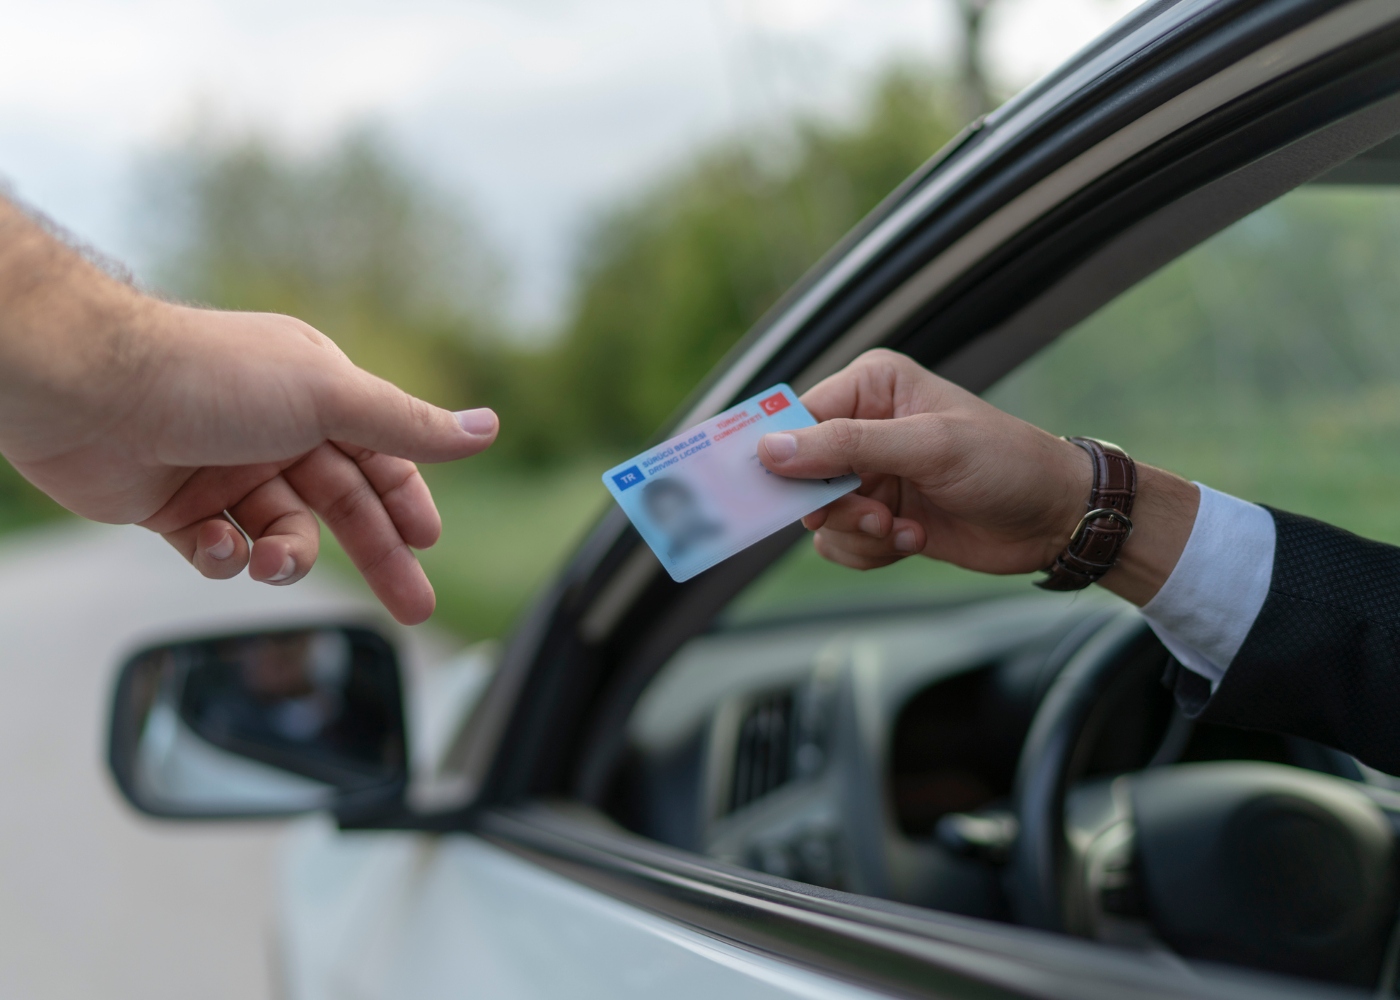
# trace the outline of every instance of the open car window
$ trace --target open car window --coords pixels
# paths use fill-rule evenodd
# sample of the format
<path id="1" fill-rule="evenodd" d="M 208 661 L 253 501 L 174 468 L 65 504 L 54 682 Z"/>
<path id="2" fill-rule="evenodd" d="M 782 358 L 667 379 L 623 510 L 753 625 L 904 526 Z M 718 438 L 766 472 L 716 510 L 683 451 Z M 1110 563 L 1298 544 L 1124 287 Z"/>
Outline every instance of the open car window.
<path id="1" fill-rule="evenodd" d="M 917 559 L 866 574 L 822 562 L 805 539 L 732 601 L 708 633 L 691 641 L 654 677 L 635 704 L 607 798 L 613 819 L 647 837 L 777 876 L 972 916 L 1011 919 L 995 853 L 949 850 L 947 817 L 1003 817 L 1029 723 L 1074 638 L 1123 607 L 1106 594 L 1052 595 L 1031 588 L 1031 577 L 992 578 Z M 1000 406 L 1057 433 L 1108 437 L 1139 458 L 1245 498 L 1321 518 L 1372 537 L 1400 544 L 1400 316 L 1400 191 L 1374 163 L 1300 188 L 1226 229 L 1119 297 L 993 387 L 986 396 Z M 1348 757 L 1301 740 L 1210 726 L 1182 727 L 1155 661 L 1116 694 L 1086 755 L 1084 775 L 1108 777 L 1156 763 L 1238 759 L 1272 761 L 1353 778 L 1363 775 Z"/>
<path id="2" fill-rule="evenodd" d="M 988 395 L 996 404 L 1059 433 L 1093 433 L 1121 443 L 1135 455 L 1241 497 L 1324 519 L 1373 538 L 1400 543 L 1395 497 L 1400 483 L 1400 391 L 1400 200 L 1400 187 L 1308 184 L 1238 222 L 1121 297 L 996 386 Z"/>
<path id="3" fill-rule="evenodd" d="M 1059 434 L 1093 436 L 1115 441 L 1141 461 L 1161 466 L 1243 498 L 1327 520 L 1369 537 L 1400 544 L 1400 513 L 1392 501 L 1400 492 L 1400 281 L 1400 151 L 1394 140 L 1337 170 L 1332 179 L 1389 177 L 1387 184 L 1313 183 L 1298 189 L 1221 232 L 1115 300 L 994 386 L 985 396 L 999 407 Z M 731 603 L 724 621 L 745 624 L 771 616 L 811 614 L 827 607 L 1025 592 L 1029 578 L 994 578 L 923 560 L 910 560 L 869 574 L 825 563 L 803 543 Z"/>

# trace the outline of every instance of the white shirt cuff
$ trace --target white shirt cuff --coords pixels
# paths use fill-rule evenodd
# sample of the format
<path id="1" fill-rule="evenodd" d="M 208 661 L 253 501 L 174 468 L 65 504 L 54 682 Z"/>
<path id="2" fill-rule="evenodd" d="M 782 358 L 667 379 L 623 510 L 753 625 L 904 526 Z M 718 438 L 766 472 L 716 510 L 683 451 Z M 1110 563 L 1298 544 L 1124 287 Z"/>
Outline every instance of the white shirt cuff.
<path id="1" fill-rule="evenodd" d="M 1254 623 L 1267 596 L 1271 580 L 1277 531 L 1271 514 L 1264 508 L 1198 484 L 1200 501 L 1192 533 L 1172 574 L 1155 597 L 1142 608 L 1143 616 L 1164 645 L 1181 664 L 1209 681 L 1214 692 Z"/>

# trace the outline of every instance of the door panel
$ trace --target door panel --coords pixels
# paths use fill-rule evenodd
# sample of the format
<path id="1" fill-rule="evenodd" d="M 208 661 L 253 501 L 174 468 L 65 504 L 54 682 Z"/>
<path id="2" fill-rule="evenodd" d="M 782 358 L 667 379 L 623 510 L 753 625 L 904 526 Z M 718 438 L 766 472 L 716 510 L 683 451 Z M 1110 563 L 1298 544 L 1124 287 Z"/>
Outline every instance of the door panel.
<path id="1" fill-rule="evenodd" d="M 582 886 L 470 835 L 433 836 L 395 833 L 342 834 L 320 819 L 299 824 L 285 843 L 278 916 L 284 953 L 281 971 L 287 1000 L 371 1000 L 488 997 L 498 1000 L 578 998 L 698 1000 L 772 1000 L 776 998 L 855 1000 L 879 995 L 719 941 Z"/>

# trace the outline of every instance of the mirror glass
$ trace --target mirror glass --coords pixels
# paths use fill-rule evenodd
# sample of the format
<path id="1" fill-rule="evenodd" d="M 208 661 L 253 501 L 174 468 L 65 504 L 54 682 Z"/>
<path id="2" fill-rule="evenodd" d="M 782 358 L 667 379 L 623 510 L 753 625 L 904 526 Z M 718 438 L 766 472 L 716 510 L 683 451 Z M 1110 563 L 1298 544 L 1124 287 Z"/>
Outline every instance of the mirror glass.
<path id="1" fill-rule="evenodd" d="M 395 799 L 402 791 L 408 770 L 399 671 L 392 647 L 371 629 L 347 627 L 319 627 L 171 643 L 144 650 L 128 660 L 119 677 L 113 711 L 110 754 L 112 770 L 128 799 L 142 811 L 164 816 L 219 817 L 289 814 L 324 808 L 366 808 Z"/>

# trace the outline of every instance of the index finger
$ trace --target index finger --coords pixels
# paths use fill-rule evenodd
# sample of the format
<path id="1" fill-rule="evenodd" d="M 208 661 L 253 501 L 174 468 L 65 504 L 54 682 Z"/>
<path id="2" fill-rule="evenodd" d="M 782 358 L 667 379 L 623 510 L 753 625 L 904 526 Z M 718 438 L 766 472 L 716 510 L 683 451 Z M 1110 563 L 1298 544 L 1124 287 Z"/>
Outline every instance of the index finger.
<path id="1" fill-rule="evenodd" d="M 959 431 L 934 414 L 921 415 L 886 420 L 836 418 L 808 427 L 766 434 L 758 442 L 757 455 L 763 465 L 776 474 L 797 478 L 830 478 L 852 473 L 909 476 L 925 470 L 952 449 L 948 445 Z"/>
<path id="2" fill-rule="evenodd" d="M 451 462 L 474 455 L 488 448 L 495 440 L 500 425 L 494 412 L 486 408 L 450 412 L 408 394 L 387 381 L 350 365 L 334 379 L 322 380 L 318 409 L 325 438 L 416 462 Z"/>

